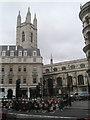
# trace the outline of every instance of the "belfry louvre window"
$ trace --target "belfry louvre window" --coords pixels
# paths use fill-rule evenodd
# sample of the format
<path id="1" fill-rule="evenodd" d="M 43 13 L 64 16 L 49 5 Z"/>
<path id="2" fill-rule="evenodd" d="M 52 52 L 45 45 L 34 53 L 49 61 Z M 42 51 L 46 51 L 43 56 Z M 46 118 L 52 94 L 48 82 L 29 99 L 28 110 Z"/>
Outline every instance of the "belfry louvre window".
<path id="1" fill-rule="evenodd" d="M 33 33 L 31 33 L 31 44 L 33 41 Z"/>
<path id="2" fill-rule="evenodd" d="M 25 40 L 25 34 L 23 30 L 22 35 L 22 42 L 26 41 Z"/>

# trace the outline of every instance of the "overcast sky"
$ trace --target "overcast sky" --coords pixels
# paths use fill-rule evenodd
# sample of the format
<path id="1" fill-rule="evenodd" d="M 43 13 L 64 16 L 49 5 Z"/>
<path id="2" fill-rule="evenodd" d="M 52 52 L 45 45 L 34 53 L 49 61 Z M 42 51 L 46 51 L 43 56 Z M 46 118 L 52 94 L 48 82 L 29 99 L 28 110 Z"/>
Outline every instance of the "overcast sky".
<path id="1" fill-rule="evenodd" d="M 80 4 L 84 4 L 88 1 L 86 0 L 73 0 L 73 2 L 72 2 L 69 0 L 63 1 L 63 2 L 59 0 L 45 0 L 37 2 L 34 0 L 29 2 L 22 0 L 24 2 L 20 2 L 20 0 L 18 0 L 19 2 L 13 0 L 13 2 L 4 0 L 0 0 L 0 44 L 7 45 L 15 45 L 16 43 L 16 27 L 18 11 L 20 10 L 22 19 L 22 23 L 23 21 L 24 23 L 28 7 L 30 7 L 32 21 L 33 21 L 34 15 L 34 13 L 36 13 L 38 22 L 38 47 L 40 48 L 43 59 L 44 64 L 46 64 L 50 63 L 50 58 L 52 53 L 54 63 L 60 62 L 63 61 L 78 59 L 84 58 L 86 56 L 85 55 L 82 49 L 85 45 L 83 36 L 82 31 L 82 23 L 79 18 L 80 6 Z"/>

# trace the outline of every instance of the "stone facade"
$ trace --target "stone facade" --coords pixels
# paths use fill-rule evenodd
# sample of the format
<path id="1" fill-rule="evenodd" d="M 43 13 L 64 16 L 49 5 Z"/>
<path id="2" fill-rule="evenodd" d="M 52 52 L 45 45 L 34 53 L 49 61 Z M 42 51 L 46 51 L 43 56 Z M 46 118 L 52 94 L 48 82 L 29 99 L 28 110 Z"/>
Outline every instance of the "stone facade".
<path id="1" fill-rule="evenodd" d="M 83 50 L 85 53 L 87 58 L 88 64 L 88 71 L 87 69 L 88 77 L 88 92 L 90 97 L 90 1 L 88 2 L 82 6 L 81 5 L 80 10 L 79 17 L 83 24 L 83 28 L 82 32 L 85 40 L 85 48 L 84 46 Z"/>
<path id="2" fill-rule="evenodd" d="M 16 42 L 16 46 L 12 45 L 13 46 L 0 46 L 0 79 L 1 81 L 0 88 L 2 88 L 6 95 L 8 94 L 8 90 L 12 90 L 14 97 L 16 94 L 16 82 L 19 78 L 20 82 L 20 86 L 23 93 L 23 96 L 26 96 L 26 93 L 28 97 L 30 97 L 32 93 L 32 97 L 35 96 L 36 96 L 36 89 L 37 85 L 41 82 L 43 76 L 42 75 L 42 69 L 43 65 L 42 61 L 42 57 L 40 53 L 40 49 L 37 48 L 37 23 L 36 14 L 33 21 L 33 25 L 31 22 L 31 15 L 29 7 L 28 10 L 27 15 L 26 17 L 26 21 L 23 23 L 21 23 L 21 19 L 20 12 L 17 18 L 17 28 L 16 26 L 17 31 Z"/>
<path id="3" fill-rule="evenodd" d="M 72 92 L 76 93 L 74 92 L 88 91 L 88 86 L 87 73 L 86 71 L 88 68 L 87 60 L 85 59 L 80 59 L 76 60 L 68 61 L 57 63 L 53 63 L 48 65 L 44 65 L 43 68 L 44 90 L 45 91 L 44 94 L 49 95 L 59 95 L 60 93 L 63 94 L 69 93 L 71 94 Z M 52 92 L 53 90 L 53 94 Z"/>
<path id="4" fill-rule="evenodd" d="M 30 8 L 28 8 L 28 12 L 27 13 L 25 22 L 22 23 L 21 21 L 21 17 L 20 12 L 17 18 L 16 37 L 16 45 L 9 46 L 0 46 L 0 79 L 1 81 L 0 86 L 7 96 L 9 90 L 12 90 L 14 97 L 16 94 L 16 80 L 20 79 L 20 86 L 23 93 L 23 96 L 34 97 L 36 96 L 37 88 L 36 90 L 37 85 L 41 83 L 41 90 L 43 95 L 48 96 L 46 95 L 52 96 L 52 95 L 56 96 L 56 95 L 69 93 L 70 94 L 73 92 L 88 91 L 88 76 L 87 78 L 88 63 L 86 59 L 87 58 L 75 60 L 62 62 L 57 63 L 53 63 L 53 59 L 51 57 L 51 63 L 47 65 L 43 65 L 41 53 L 40 55 L 40 49 L 38 49 L 37 44 L 37 21 L 36 14 L 35 14 L 33 22 L 33 25 L 31 22 L 31 17 Z"/>

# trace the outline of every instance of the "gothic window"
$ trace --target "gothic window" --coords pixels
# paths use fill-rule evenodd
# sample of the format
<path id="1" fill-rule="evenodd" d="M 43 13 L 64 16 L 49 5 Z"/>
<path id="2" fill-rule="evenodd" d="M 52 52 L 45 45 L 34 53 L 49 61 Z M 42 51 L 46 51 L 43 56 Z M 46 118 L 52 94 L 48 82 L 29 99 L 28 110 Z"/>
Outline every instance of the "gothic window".
<path id="1" fill-rule="evenodd" d="M 67 85 L 71 86 L 73 84 L 72 81 L 72 76 L 68 76 L 67 79 Z"/>
<path id="2" fill-rule="evenodd" d="M 57 84 L 58 86 L 62 86 L 62 79 L 63 78 L 59 77 L 57 79 Z"/>
<path id="3" fill-rule="evenodd" d="M 66 67 L 64 66 L 63 65 L 62 70 L 66 70 Z"/>
<path id="4" fill-rule="evenodd" d="M 22 35 L 22 42 L 26 41 L 25 40 L 25 34 L 23 30 Z"/>
<path id="5" fill-rule="evenodd" d="M 82 75 L 79 75 L 78 78 L 78 85 L 84 85 L 84 80 Z"/>
<path id="6" fill-rule="evenodd" d="M 10 56 L 14 56 L 14 51 L 10 51 Z"/>
<path id="7" fill-rule="evenodd" d="M 81 69 L 82 68 L 85 68 L 85 64 L 80 64 Z"/>
<path id="8" fill-rule="evenodd" d="M 6 51 L 2 51 L 2 56 L 6 56 Z"/>
<path id="9" fill-rule="evenodd" d="M 55 71 L 57 71 L 57 68 L 52 69 Z"/>
<path id="10" fill-rule="evenodd" d="M 75 65 L 71 65 L 71 69 L 75 69 Z"/>
<path id="11" fill-rule="evenodd" d="M 33 33 L 31 31 L 31 44 L 33 41 Z"/>

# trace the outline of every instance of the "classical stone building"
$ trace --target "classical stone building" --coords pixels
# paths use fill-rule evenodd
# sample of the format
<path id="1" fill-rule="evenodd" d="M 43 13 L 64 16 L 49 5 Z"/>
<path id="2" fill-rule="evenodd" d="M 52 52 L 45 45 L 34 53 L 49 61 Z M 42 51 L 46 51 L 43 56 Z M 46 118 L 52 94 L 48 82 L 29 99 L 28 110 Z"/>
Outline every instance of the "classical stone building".
<path id="1" fill-rule="evenodd" d="M 82 31 L 85 41 L 85 48 L 84 46 L 83 50 L 85 53 L 87 58 L 88 64 L 88 71 L 87 69 L 88 77 L 88 92 L 90 97 L 90 1 L 88 2 L 82 6 L 81 5 L 80 10 L 79 17 L 82 22 L 83 26 L 83 30 Z"/>
<path id="2" fill-rule="evenodd" d="M 40 94 L 42 94 L 46 96 L 48 95 L 52 96 L 53 94 L 54 96 L 56 95 L 69 93 L 83 91 L 87 91 L 88 89 L 88 81 L 87 74 L 88 64 L 86 58 L 82 59 L 75 60 L 62 62 L 57 63 L 53 63 L 53 59 L 51 57 L 51 63 L 47 65 L 43 65 L 42 58 L 41 53 L 40 55 L 40 50 L 37 45 L 37 22 L 36 13 L 33 20 L 33 25 L 31 22 L 31 15 L 29 7 L 27 13 L 25 22 L 21 23 L 21 17 L 20 12 L 19 10 L 19 14 L 17 18 L 16 37 L 16 45 L 0 46 L 0 82 L 1 80 L 0 86 L 1 90 L 7 95 L 7 94 L 12 93 L 15 97 L 16 93 L 16 81 L 19 80 L 20 80 L 20 87 L 22 91 L 22 95 L 25 96 L 32 97 L 36 96 L 37 90 L 37 85 L 40 84 L 41 84 L 41 90 Z"/>
<path id="3" fill-rule="evenodd" d="M 43 86 L 44 84 L 43 93 L 46 95 L 53 95 L 55 96 L 61 94 L 68 94 L 66 93 L 71 94 L 73 92 L 89 91 L 88 90 L 88 83 L 87 72 L 86 72 L 88 67 L 87 60 L 85 59 L 80 59 L 76 60 L 68 61 L 57 63 L 53 63 L 53 61 L 51 58 L 51 64 L 45 65 L 43 67 Z"/>
<path id="4" fill-rule="evenodd" d="M 1 82 L 0 87 L 7 95 L 9 91 L 10 93 L 12 93 L 15 97 L 16 93 L 16 80 L 21 80 L 20 85 L 22 92 L 23 96 L 25 96 L 27 95 L 28 97 L 37 95 L 36 94 L 36 87 L 40 82 L 42 79 L 42 65 L 43 67 L 42 61 L 42 57 L 40 53 L 40 49 L 38 49 L 37 44 L 37 21 L 36 14 L 35 14 L 33 22 L 33 25 L 31 22 L 31 15 L 29 7 L 27 13 L 25 22 L 22 23 L 21 20 L 20 10 L 19 13 L 19 14 L 17 18 L 17 24 L 16 31 L 17 29 L 16 36 L 16 45 L 9 46 L 0 46 L 0 78 Z M 10 92 L 11 90 L 12 92 Z"/>

